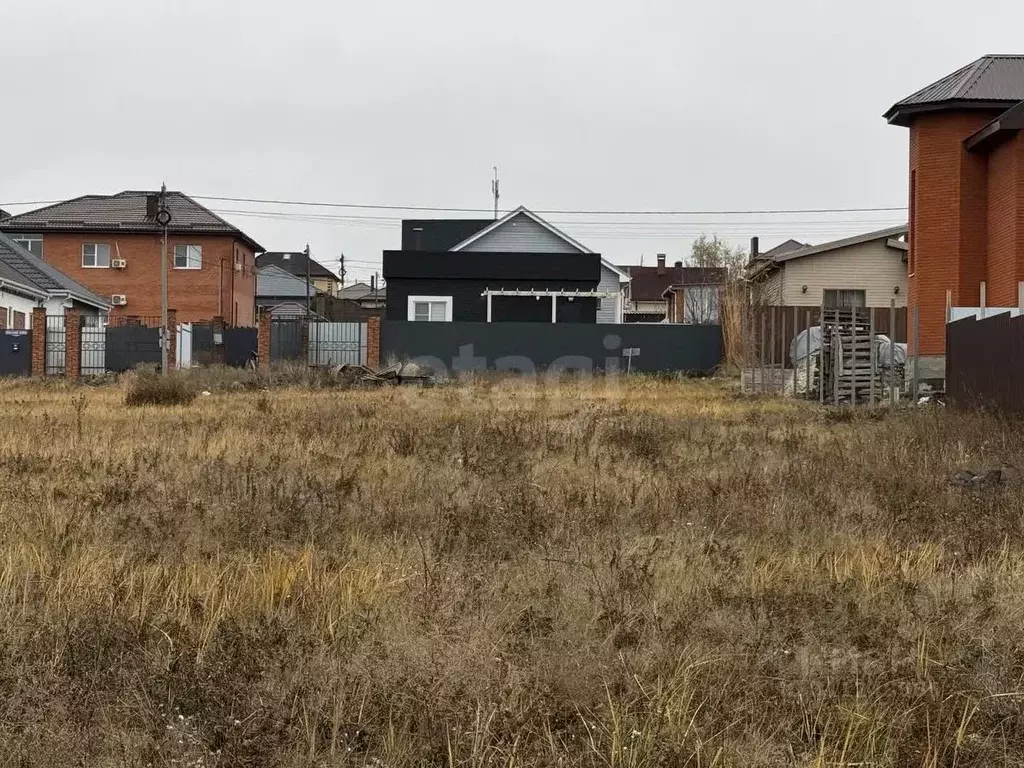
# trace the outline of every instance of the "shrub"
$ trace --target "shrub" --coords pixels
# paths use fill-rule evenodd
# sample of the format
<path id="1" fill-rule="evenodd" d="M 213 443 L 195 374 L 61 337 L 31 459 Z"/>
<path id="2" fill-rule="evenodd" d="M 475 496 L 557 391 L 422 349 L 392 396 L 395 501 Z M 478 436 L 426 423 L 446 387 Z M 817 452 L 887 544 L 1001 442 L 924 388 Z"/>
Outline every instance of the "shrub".
<path id="1" fill-rule="evenodd" d="M 177 373 L 166 376 L 162 376 L 154 369 L 143 369 L 129 376 L 125 396 L 125 405 L 132 406 L 155 405 L 159 406 L 186 405 L 192 402 L 197 396 L 197 390 L 193 382 L 187 377 Z"/>

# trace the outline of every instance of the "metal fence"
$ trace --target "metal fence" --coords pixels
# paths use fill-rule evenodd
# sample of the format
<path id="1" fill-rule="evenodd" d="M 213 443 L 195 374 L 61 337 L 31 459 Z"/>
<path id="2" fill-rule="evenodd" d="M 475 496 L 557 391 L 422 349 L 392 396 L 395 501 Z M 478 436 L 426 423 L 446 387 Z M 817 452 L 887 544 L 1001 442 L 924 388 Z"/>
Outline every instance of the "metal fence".
<path id="1" fill-rule="evenodd" d="M 346 364 L 366 364 L 367 356 L 367 327 L 366 323 L 348 322 L 315 322 L 309 324 L 309 338 L 308 361 L 311 366 L 330 366 Z"/>
<path id="2" fill-rule="evenodd" d="M 81 375 L 86 376 L 100 376 L 106 374 L 106 328 L 100 325 L 88 327 L 82 325 L 81 332 L 80 350 L 81 358 Z"/>
<path id="3" fill-rule="evenodd" d="M 272 319 L 271 324 L 271 361 L 292 361 L 301 360 L 303 356 L 302 342 L 303 332 L 303 321 L 296 319 Z"/>
<path id="4" fill-rule="evenodd" d="M 65 319 L 64 315 L 46 316 L 45 374 L 50 375 L 64 375 L 66 367 L 66 342 Z"/>
<path id="5" fill-rule="evenodd" d="M 972 317 L 946 324 L 946 400 L 956 407 L 994 410 L 1005 414 L 1024 415 L 1024 388 L 1021 384 L 1024 379 L 1024 317 L 1012 317 L 1007 313 L 981 319 Z"/>

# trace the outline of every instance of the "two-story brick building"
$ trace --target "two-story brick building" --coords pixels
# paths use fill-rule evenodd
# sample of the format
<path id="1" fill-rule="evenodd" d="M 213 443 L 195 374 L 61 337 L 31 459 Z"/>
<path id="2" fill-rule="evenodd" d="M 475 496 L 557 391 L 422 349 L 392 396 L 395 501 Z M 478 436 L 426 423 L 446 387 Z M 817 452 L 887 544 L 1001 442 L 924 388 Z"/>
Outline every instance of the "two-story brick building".
<path id="1" fill-rule="evenodd" d="M 884 115 L 889 123 L 909 128 L 909 207 L 908 308 L 919 313 L 919 354 L 940 363 L 945 351 L 946 295 L 948 290 L 954 306 L 980 307 L 982 282 L 986 287 L 986 306 L 1015 307 L 1020 300 L 1019 286 L 1024 280 L 1024 136 L 1024 55 L 989 55 L 981 58 L 894 104 Z"/>
<path id="2" fill-rule="evenodd" d="M 128 191 L 109 196 L 89 195 L 0 220 L 0 231 L 33 253 L 114 305 L 111 312 L 128 316 L 155 317 L 161 314 L 161 250 L 162 228 L 154 215 L 154 192 Z M 163 204 L 172 217 L 168 228 L 168 302 L 182 322 L 203 321 L 219 316 L 234 325 L 250 325 L 255 321 L 256 255 L 264 249 L 249 236 L 182 193 L 168 191 Z"/>

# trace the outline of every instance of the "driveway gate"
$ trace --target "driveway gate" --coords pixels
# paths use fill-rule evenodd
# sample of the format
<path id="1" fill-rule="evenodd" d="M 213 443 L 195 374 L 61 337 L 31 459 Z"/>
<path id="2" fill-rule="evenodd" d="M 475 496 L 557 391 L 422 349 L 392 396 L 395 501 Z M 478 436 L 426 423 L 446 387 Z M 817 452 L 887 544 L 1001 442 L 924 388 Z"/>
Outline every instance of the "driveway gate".
<path id="1" fill-rule="evenodd" d="M 106 337 L 105 364 L 108 371 L 120 373 L 145 364 L 159 365 L 161 361 L 160 335 L 160 327 L 149 327 L 139 324 L 111 325 L 106 328 Z"/>
<path id="2" fill-rule="evenodd" d="M 297 361 L 303 359 L 302 340 L 302 320 L 273 319 L 271 323 L 271 361 Z"/>

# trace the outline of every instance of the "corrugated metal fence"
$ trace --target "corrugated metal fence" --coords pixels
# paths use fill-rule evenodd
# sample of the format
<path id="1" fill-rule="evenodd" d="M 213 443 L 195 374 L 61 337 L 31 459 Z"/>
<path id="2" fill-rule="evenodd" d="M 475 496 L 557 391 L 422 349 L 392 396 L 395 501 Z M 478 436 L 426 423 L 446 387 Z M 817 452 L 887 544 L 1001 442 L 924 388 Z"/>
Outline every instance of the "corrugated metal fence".
<path id="1" fill-rule="evenodd" d="M 956 407 L 993 409 L 1006 414 L 1024 415 L 1024 317 L 1012 317 L 1007 313 L 979 320 L 973 317 L 946 324 L 946 377 L 947 401 Z"/>

